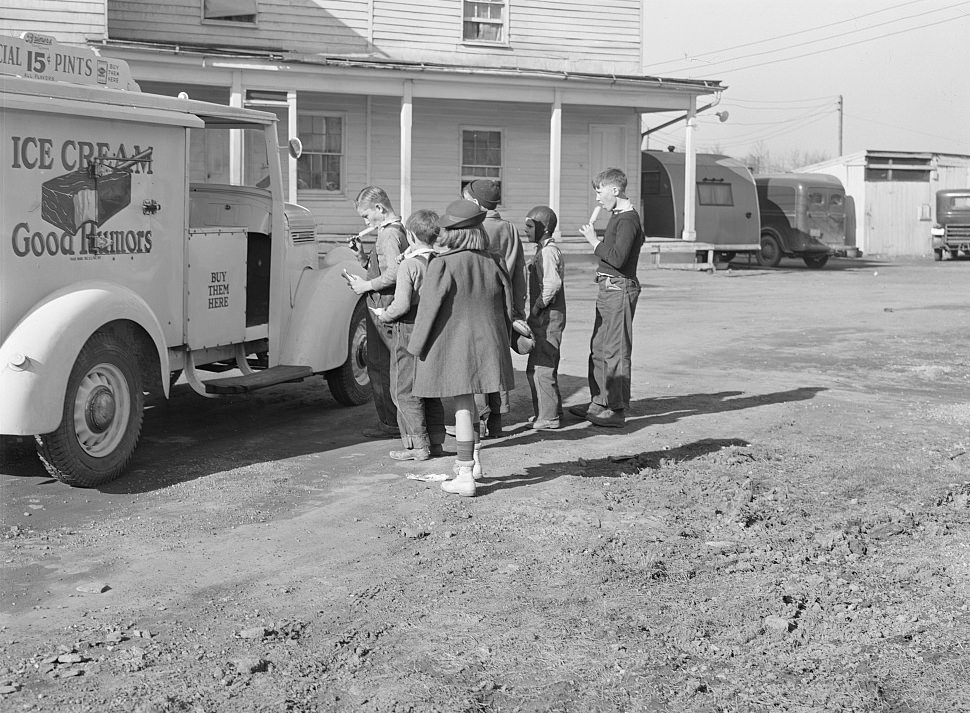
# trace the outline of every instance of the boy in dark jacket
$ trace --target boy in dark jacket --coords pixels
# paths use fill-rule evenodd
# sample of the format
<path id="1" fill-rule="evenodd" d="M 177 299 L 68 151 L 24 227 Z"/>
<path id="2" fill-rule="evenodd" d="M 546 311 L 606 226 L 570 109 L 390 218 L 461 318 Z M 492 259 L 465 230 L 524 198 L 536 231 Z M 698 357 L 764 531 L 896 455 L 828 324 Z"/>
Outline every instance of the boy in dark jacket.
<path id="1" fill-rule="evenodd" d="M 566 305 L 563 287 L 564 265 L 562 255 L 553 238 L 558 222 L 555 212 L 547 206 L 536 206 L 528 213 L 526 221 L 526 235 L 538 247 L 527 268 L 529 313 L 527 322 L 532 332 L 534 345 L 529 353 L 526 374 L 530 385 L 533 408 L 532 428 L 538 430 L 559 429 L 563 408 L 558 382 L 561 343 L 566 320 Z"/>

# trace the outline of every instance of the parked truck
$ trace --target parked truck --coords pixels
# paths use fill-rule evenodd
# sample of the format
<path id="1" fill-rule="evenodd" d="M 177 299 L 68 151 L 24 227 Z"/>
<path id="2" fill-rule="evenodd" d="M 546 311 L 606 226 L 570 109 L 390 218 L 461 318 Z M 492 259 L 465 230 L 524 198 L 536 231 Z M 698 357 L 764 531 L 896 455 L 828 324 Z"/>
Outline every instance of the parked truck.
<path id="1" fill-rule="evenodd" d="M 970 188 L 962 189 L 944 189 L 936 192 L 936 220 L 931 229 L 932 246 L 935 260 L 940 262 L 946 253 L 948 258 L 957 259 L 961 252 L 966 256 L 970 256 Z"/>
<path id="2" fill-rule="evenodd" d="M 828 175 L 809 173 L 781 173 L 775 174 L 755 175 L 760 213 L 760 250 L 757 261 L 763 266 L 776 267 L 783 256 L 801 258 L 809 268 L 822 268 L 831 256 L 859 257 L 861 253 L 855 246 L 852 219 L 854 212 L 847 207 L 848 198 L 840 179 Z"/>
<path id="3" fill-rule="evenodd" d="M 310 212 L 285 201 L 275 116 L 269 113 L 140 92 L 124 62 L 100 57 L 88 49 L 60 45 L 47 36 L 26 33 L 18 38 L 0 38 L 0 148 L 3 244 L 0 265 L 0 435 L 34 436 L 39 457 L 51 475 L 72 486 L 95 487 L 121 475 L 132 457 L 141 431 L 146 393 L 166 398 L 180 373 L 199 395 L 212 398 L 323 374 L 336 401 L 348 405 L 365 402 L 371 394 L 365 363 L 367 308 L 340 275 L 345 270 L 364 276 L 352 250 L 337 246 L 320 259 Z M 232 371 L 229 376 L 202 379 L 201 375 Z"/>

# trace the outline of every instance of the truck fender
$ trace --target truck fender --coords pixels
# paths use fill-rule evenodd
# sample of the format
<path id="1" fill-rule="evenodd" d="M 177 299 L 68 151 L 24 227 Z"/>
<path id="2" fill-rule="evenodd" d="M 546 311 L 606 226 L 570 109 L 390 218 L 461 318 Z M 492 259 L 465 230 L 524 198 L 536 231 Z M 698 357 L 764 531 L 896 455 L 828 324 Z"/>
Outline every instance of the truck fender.
<path id="1" fill-rule="evenodd" d="M 360 298 L 348 285 L 341 273 L 345 270 L 366 279 L 366 274 L 351 250 L 340 247 L 330 250 L 318 269 L 305 270 L 299 284 L 288 328 L 282 340 L 279 364 L 309 365 L 316 374 L 339 367 L 347 360 L 350 323 L 353 311 Z"/>
<path id="2" fill-rule="evenodd" d="M 107 282 L 87 281 L 57 290 L 36 305 L 13 329 L 0 349 L 0 433 L 11 435 L 34 435 L 52 432 L 60 425 L 69 375 L 81 349 L 94 332 L 106 324 L 118 320 L 128 320 L 141 326 L 153 340 L 159 359 L 161 382 L 166 398 L 169 390 L 169 358 L 161 325 L 149 306 L 142 298 L 128 288 Z"/>

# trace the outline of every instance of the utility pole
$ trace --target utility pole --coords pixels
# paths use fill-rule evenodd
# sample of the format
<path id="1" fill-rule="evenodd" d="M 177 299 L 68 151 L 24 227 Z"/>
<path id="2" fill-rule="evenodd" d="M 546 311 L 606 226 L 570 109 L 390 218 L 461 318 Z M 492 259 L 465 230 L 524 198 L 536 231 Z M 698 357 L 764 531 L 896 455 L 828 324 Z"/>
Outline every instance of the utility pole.
<path id="1" fill-rule="evenodd" d="M 843 156 L 843 151 L 843 95 L 840 94 L 838 100 L 838 156 Z"/>

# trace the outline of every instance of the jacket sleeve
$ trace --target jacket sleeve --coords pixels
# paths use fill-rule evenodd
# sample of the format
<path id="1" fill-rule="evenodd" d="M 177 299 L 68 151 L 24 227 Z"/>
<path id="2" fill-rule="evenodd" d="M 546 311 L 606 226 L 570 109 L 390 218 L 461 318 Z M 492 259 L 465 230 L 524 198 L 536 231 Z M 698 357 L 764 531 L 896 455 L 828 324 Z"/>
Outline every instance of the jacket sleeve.
<path id="1" fill-rule="evenodd" d="M 445 269 L 445 259 L 437 258 L 430 261 L 421 288 L 420 295 L 414 327 L 407 348 L 408 352 L 421 358 L 426 354 L 438 315 L 444 299 L 450 287 L 451 276 Z"/>
<path id="2" fill-rule="evenodd" d="M 513 304 L 513 319 L 526 319 L 525 308 L 527 292 L 528 291 L 525 264 L 524 250 L 516 232 L 514 232 L 515 261 L 510 272 L 510 278 Z"/>
<path id="3" fill-rule="evenodd" d="M 393 300 L 384 311 L 380 318 L 382 322 L 393 322 L 404 316 L 410 310 L 414 288 L 414 263 L 410 260 L 406 260 L 398 267 Z"/>
<path id="4" fill-rule="evenodd" d="M 637 227 L 634 221 L 623 218 L 621 214 L 611 217 L 611 223 L 607 228 L 607 234 L 611 233 L 610 229 L 615 222 L 615 232 L 612 240 L 605 239 L 596 246 L 594 253 L 597 257 L 614 268 L 619 269 L 625 264 L 632 251 L 638 234 Z"/>
<path id="5" fill-rule="evenodd" d="M 549 306 L 562 286 L 562 254 L 554 245 L 542 250 L 542 284 L 540 300 L 543 308 Z"/>
<path id="6" fill-rule="evenodd" d="M 399 266 L 398 256 L 403 252 L 401 244 L 399 231 L 395 228 L 386 228 L 381 230 L 376 242 L 376 249 L 380 274 L 370 280 L 372 290 L 378 291 L 395 284 L 397 271 Z"/>

